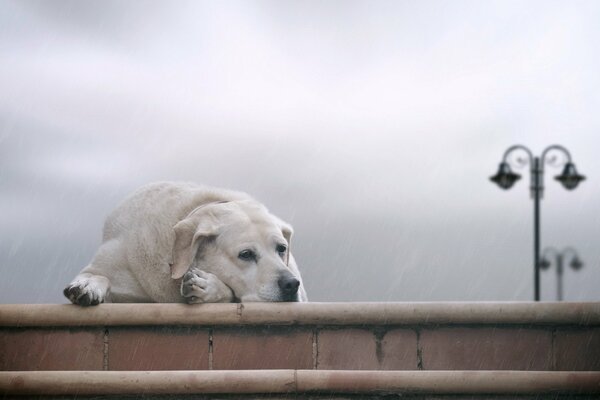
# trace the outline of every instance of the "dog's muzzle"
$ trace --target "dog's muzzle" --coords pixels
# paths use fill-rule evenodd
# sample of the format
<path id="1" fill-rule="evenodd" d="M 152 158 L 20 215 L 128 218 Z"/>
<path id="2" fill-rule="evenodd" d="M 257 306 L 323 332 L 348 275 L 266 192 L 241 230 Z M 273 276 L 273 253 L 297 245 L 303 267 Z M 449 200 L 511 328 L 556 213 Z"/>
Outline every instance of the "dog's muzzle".
<path id="1" fill-rule="evenodd" d="M 300 281 L 291 275 L 284 275 L 279 278 L 278 283 L 281 293 L 281 301 L 286 302 L 295 302 L 299 301 L 298 296 L 298 290 L 300 285 Z"/>

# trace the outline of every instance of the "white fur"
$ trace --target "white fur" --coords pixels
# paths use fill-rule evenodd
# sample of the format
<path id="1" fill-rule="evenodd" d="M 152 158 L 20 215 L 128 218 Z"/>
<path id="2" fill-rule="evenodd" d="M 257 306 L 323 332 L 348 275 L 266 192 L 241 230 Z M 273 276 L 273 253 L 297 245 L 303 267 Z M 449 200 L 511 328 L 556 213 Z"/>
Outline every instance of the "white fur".
<path id="1" fill-rule="evenodd" d="M 300 283 L 297 301 L 306 301 L 306 295 L 298 269 L 289 249 L 292 228 L 268 212 L 266 208 L 244 193 L 204 187 L 186 183 L 161 182 L 144 186 L 122 202 L 107 218 L 104 227 L 102 244 L 90 264 L 84 268 L 65 290 L 65 294 L 74 304 L 91 305 L 106 301 L 117 302 L 184 302 L 188 303 L 246 301 L 280 301 L 281 295 L 277 282 L 279 276 L 294 276 Z M 244 248 L 253 248 L 260 256 L 255 263 L 242 260 L 237 256 Z M 287 244 L 288 252 L 284 255 L 277 253 L 274 246 L 278 243 Z"/>

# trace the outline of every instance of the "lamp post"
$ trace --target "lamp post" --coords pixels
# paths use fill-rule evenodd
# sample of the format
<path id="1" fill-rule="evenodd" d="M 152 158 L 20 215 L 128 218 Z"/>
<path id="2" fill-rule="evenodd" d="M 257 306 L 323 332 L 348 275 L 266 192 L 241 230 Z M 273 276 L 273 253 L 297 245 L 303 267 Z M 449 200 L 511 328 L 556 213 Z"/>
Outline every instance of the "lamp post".
<path id="1" fill-rule="evenodd" d="M 544 188 L 543 184 L 544 164 L 555 165 L 555 159 L 546 158 L 550 152 L 560 152 L 566 156 L 566 162 L 564 165 L 563 172 L 555 177 L 567 190 L 572 190 L 576 188 L 581 181 L 586 178 L 578 173 L 573 163 L 569 151 L 562 146 L 558 145 L 553 145 L 549 146 L 542 152 L 541 156 L 534 156 L 530 150 L 526 147 L 521 145 L 513 145 L 506 150 L 504 154 L 497 173 L 489 179 L 505 190 L 510 189 L 521 176 L 511 170 L 509 157 L 512 152 L 523 151 L 528 157 L 524 159 L 521 158 L 516 160 L 518 166 L 530 165 L 530 190 L 531 196 L 534 201 L 534 297 L 535 301 L 540 301 L 540 281 L 539 277 L 540 261 L 540 201 L 543 196 L 543 192 Z"/>
<path id="2" fill-rule="evenodd" d="M 574 249 L 570 247 L 565 248 L 561 253 L 556 249 L 552 247 L 544 249 L 540 263 L 540 268 L 545 270 L 549 269 L 552 264 L 550 257 L 554 256 L 555 259 L 554 264 L 556 268 L 557 280 L 557 297 L 558 301 L 563 301 L 563 283 L 564 263 L 570 256 L 570 261 L 569 265 L 574 271 L 578 271 L 583 267 L 583 263 Z"/>

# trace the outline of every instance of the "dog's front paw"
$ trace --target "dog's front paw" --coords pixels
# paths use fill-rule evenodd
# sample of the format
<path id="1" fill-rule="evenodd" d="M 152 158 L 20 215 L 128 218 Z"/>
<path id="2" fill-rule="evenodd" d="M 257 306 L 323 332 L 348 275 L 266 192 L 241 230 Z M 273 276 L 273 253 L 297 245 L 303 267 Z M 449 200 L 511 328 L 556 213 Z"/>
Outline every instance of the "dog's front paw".
<path id="1" fill-rule="evenodd" d="M 85 280 L 71 282 L 71 284 L 64 289 L 63 294 L 74 304 L 82 306 L 93 306 L 104 302 L 105 297 L 104 292 L 101 287 L 99 287 L 92 282 Z"/>
<path id="2" fill-rule="evenodd" d="M 233 301 L 233 293 L 229 287 L 213 274 L 194 268 L 186 273 L 183 278 L 181 285 L 181 294 L 185 299 L 188 304 L 229 302 Z"/>

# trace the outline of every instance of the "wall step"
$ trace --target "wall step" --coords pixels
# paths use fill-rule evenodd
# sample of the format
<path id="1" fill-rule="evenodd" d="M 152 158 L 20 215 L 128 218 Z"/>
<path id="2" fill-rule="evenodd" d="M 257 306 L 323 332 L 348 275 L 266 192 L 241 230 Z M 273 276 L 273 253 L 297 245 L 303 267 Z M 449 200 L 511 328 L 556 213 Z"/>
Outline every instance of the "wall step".
<path id="1" fill-rule="evenodd" d="M 225 370 L 217 371 L 36 371 L 0 372 L 0 395 L 123 395 L 146 394 L 308 394 L 380 394 L 507 395 L 600 394 L 600 372 L 480 371 L 350 371 L 330 370 L 326 371 L 304 370 Z"/>

